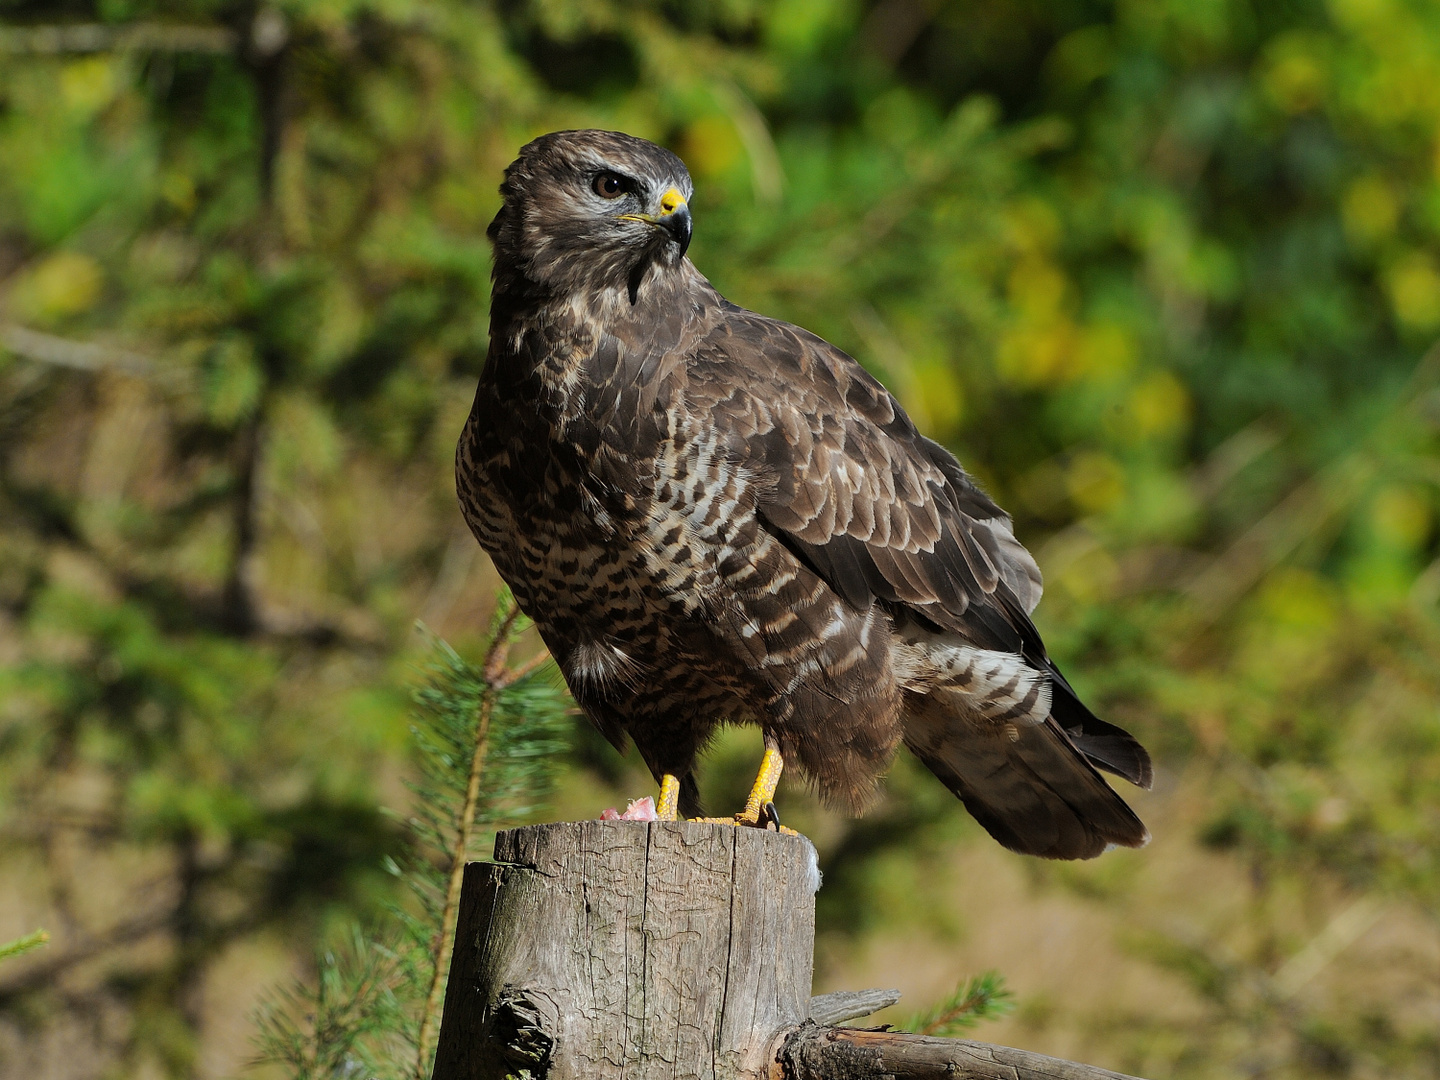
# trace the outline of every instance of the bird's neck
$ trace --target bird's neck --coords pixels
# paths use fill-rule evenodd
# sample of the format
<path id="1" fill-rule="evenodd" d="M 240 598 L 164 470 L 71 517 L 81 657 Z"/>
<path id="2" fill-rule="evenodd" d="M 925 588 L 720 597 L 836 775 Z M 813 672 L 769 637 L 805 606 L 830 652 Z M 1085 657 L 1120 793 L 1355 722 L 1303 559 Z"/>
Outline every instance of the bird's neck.
<path id="1" fill-rule="evenodd" d="M 491 349 L 485 377 L 513 383 L 531 383 L 538 372 L 544 381 L 570 383 L 582 376 L 585 362 L 611 341 L 631 357 L 657 349 L 666 350 L 678 345 L 709 305 L 696 302 L 716 295 L 712 287 L 686 258 L 673 265 L 651 265 L 637 282 L 576 288 L 559 295 L 519 275 L 497 268 L 491 310 Z"/>

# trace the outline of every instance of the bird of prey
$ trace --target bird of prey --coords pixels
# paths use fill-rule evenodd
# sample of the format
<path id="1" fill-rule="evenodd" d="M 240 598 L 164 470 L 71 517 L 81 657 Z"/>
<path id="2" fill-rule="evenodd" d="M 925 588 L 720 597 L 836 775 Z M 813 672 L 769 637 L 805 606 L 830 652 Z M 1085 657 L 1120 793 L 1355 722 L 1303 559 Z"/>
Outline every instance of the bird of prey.
<path id="1" fill-rule="evenodd" d="M 504 175 L 502 205 L 488 231 L 494 250 L 490 348 L 457 453 L 457 494 L 470 527 L 553 654 L 577 702 L 617 748 L 632 740 L 658 782 L 660 819 L 698 813 L 695 758 L 720 723 L 749 723 L 762 728 L 766 753 L 739 823 L 770 825 L 780 768 L 793 762 L 828 803 L 860 813 L 902 740 L 993 837 L 1012 851 L 1053 858 L 1089 858 L 1114 845 L 1143 846 L 1149 833 L 1097 769 L 1149 787 L 1149 755 L 1128 733 L 1092 715 L 1050 659 L 1029 615 L 1041 596 L 1041 574 L 1004 513 L 943 447 L 921 435 L 892 395 L 852 358 L 810 332 L 728 303 L 690 261 L 692 179 L 678 156 L 639 138 L 602 130 L 546 134 L 525 146 Z"/>

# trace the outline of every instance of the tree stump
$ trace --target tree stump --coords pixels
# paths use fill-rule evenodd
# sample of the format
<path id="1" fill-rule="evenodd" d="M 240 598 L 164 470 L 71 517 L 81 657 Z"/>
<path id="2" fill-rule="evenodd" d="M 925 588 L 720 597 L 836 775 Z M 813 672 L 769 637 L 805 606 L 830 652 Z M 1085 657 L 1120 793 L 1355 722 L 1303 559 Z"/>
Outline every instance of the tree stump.
<path id="1" fill-rule="evenodd" d="M 814 895 L 820 884 L 816 851 L 806 838 L 720 824 L 587 821 L 528 827 L 498 834 L 495 853 L 498 865 L 472 864 L 467 867 L 434 1073 L 436 1080 L 494 1080 L 526 1072 L 546 1080 L 727 1080 L 766 1076 L 777 1049 L 777 1035 L 808 1018 L 813 959 Z"/>
<path id="2" fill-rule="evenodd" d="M 1006 1047 L 890 1031 L 827 1026 L 895 1003 L 897 990 L 843 992 L 810 998 L 815 894 L 820 884 L 815 848 L 802 837 L 722 824 L 590 821 L 534 826 L 498 834 L 495 864 L 472 863 L 466 869 L 433 1080 L 823 1080 L 1135 1080 L 1119 1073 Z"/>

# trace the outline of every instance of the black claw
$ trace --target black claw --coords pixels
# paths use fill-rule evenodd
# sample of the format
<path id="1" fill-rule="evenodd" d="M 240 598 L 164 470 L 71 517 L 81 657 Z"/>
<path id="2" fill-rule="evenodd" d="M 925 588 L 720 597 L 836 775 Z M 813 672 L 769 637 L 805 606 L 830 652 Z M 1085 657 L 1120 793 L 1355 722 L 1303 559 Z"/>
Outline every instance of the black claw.
<path id="1" fill-rule="evenodd" d="M 768 829 L 772 824 L 778 832 L 780 825 L 780 821 L 777 810 L 773 801 L 767 801 L 762 805 L 757 823 L 759 827 Z"/>

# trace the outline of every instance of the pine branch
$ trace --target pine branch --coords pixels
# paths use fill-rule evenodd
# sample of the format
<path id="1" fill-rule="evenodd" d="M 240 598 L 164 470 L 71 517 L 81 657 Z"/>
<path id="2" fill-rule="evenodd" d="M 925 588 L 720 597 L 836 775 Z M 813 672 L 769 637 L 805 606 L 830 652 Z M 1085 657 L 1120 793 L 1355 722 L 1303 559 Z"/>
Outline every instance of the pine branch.
<path id="1" fill-rule="evenodd" d="M 951 995 L 928 1012 L 913 1018 L 902 1029 L 924 1036 L 953 1037 L 976 1026 L 984 1020 L 996 1019 L 1009 1013 L 1014 1008 L 1013 993 L 1005 986 L 1003 977 L 994 970 L 970 978 L 961 983 Z"/>
<path id="2" fill-rule="evenodd" d="M 502 593 L 482 662 L 473 665 L 437 638 L 415 695 L 415 721 L 410 729 L 419 773 L 408 785 L 413 798 L 411 815 L 401 819 L 409 838 L 407 854 L 384 865 L 411 890 L 413 903 L 391 907 L 389 934 L 377 940 L 356 931 L 340 957 L 330 953 L 320 959 L 318 987 L 293 987 L 278 993 L 259 1015 L 262 1060 L 283 1064 L 292 1080 L 319 1080 L 320 1076 L 347 1075 L 363 1063 L 368 1074 L 392 1080 L 426 1080 L 440 1018 L 465 863 L 475 856 L 488 827 L 523 821 L 548 788 L 570 705 L 554 682 L 534 677 L 548 659 L 547 654 L 508 668 L 509 649 L 527 625 L 509 595 Z M 388 958 L 382 977 L 369 977 L 375 955 Z"/>
<path id="3" fill-rule="evenodd" d="M 473 752 L 471 758 L 465 796 L 455 831 L 455 841 L 450 853 L 450 869 L 441 917 L 432 939 L 430 960 L 433 972 L 421 1017 L 416 1049 L 415 1080 L 426 1080 L 429 1070 L 430 1051 L 437 1023 L 445 984 L 446 960 L 450 953 L 465 867 L 469 851 L 489 739 L 489 733 L 496 695 L 500 689 L 520 609 L 507 596 L 502 604 L 499 622 L 482 666 L 486 684 L 479 706 Z M 524 677 L 518 672 L 512 682 Z"/>
<path id="4" fill-rule="evenodd" d="M 551 657 L 548 651 L 542 649 L 542 651 L 516 667 L 502 672 L 493 683 L 498 691 L 521 681 L 537 671 L 550 661 Z"/>
<path id="5" fill-rule="evenodd" d="M 400 1025 L 403 1006 L 395 991 L 400 962 L 395 952 L 377 945 L 355 926 L 343 951 L 326 953 L 320 958 L 318 980 L 314 987 L 298 980 L 263 1003 L 256 1016 L 259 1050 L 255 1063 L 277 1063 L 288 1067 L 292 1080 L 324 1080 L 357 1072 L 362 1067 L 374 1067 L 374 1055 L 364 1045 L 365 1040 L 382 1040 Z"/>
<path id="6" fill-rule="evenodd" d="M 471 763 L 466 799 L 460 819 L 441 918 L 432 937 L 430 960 L 433 972 L 421 1019 L 417 1044 L 415 1070 L 416 1080 L 426 1080 L 429 1052 L 435 1029 L 445 982 L 445 959 L 448 954 L 460 897 L 465 863 L 470 843 L 484 762 L 493 707 L 493 694 L 487 694 L 481 703 L 475 748 Z"/>

